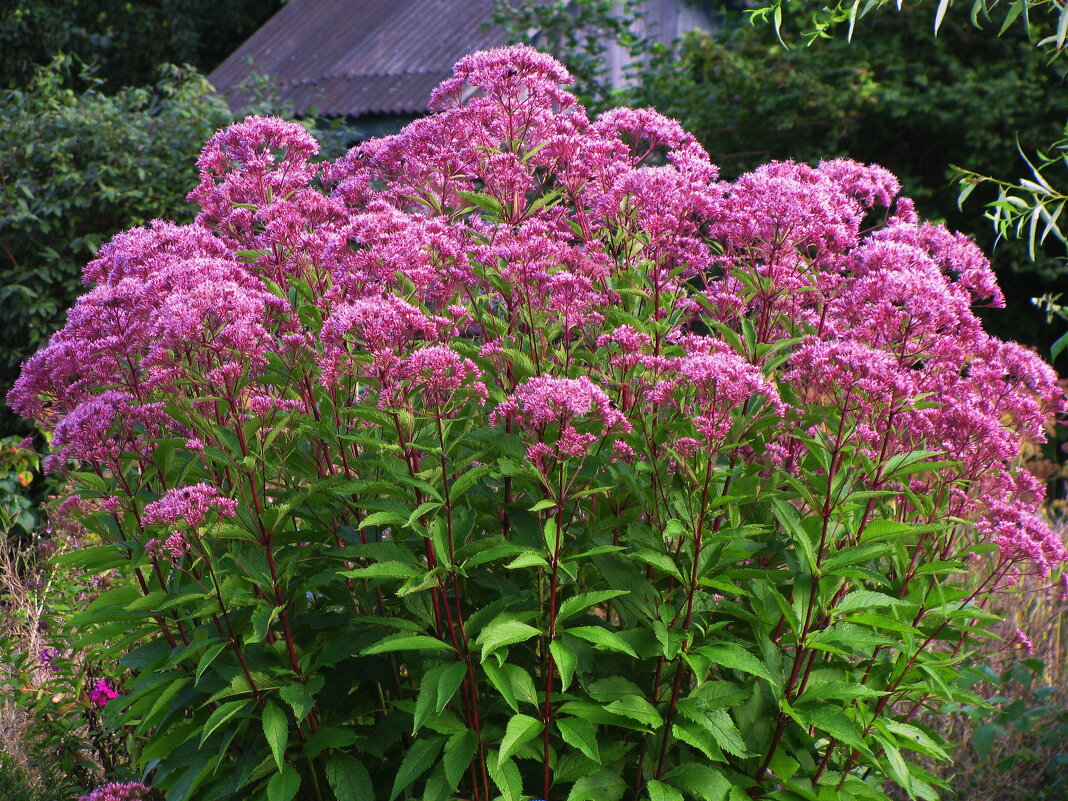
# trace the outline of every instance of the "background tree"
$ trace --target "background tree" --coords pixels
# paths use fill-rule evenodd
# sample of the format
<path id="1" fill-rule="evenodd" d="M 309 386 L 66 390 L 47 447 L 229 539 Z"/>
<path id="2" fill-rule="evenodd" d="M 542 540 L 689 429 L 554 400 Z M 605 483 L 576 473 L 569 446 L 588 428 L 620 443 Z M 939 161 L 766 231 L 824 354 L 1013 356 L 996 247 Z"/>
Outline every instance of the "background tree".
<path id="1" fill-rule="evenodd" d="M 66 0 L 62 4 L 40 0 L 4 0 L 0 8 L 0 88 L 23 88 L 32 81 L 36 69 L 47 64 L 61 52 L 97 67 L 94 74 L 105 90 L 153 83 L 160 63 L 188 64 L 206 73 L 216 66 L 283 5 L 283 0 Z"/>
<path id="2" fill-rule="evenodd" d="M 1012 174 L 1020 163 L 1018 148 L 1035 149 L 1057 136 L 1068 113 L 1068 96 L 1061 76 L 1029 41 L 1023 29 L 1012 29 L 999 39 L 957 18 L 945 20 L 937 39 L 932 39 L 925 10 L 906 8 L 900 13 L 873 16 L 849 43 L 844 37 L 809 47 L 783 48 L 770 26 L 750 26 L 737 17 L 714 37 L 697 31 L 685 39 L 676 58 L 660 60 L 646 70 L 632 92 L 633 104 L 653 106 L 692 129 L 728 178 L 771 158 L 813 162 L 838 155 L 881 164 L 895 172 L 923 215 L 945 220 L 950 227 L 974 236 L 984 248 L 994 249 L 993 260 L 1002 277 L 1010 313 L 988 314 L 987 323 L 1002 336 L 1032 344 L 1047 352 L 1055 337 L 1029 299 L 1055 290 L 1062 270 L 1058 250 L 1037 248 L 1032 259 L 1023 243 L 997 240 L 977 203 L 958 209 L 954 165 L 967 165 L 986 174 Z M 985 200 L 995 200 L 995 192 L 984 188 Z"/>

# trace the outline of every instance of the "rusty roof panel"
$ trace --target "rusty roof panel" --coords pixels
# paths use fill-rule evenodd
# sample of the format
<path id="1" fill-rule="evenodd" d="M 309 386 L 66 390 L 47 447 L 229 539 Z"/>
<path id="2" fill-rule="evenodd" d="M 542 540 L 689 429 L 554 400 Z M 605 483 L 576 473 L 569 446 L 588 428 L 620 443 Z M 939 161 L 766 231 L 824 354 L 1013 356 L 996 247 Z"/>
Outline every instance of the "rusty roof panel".
<path id="1" fill-rule="evenodd" d="M 313 109 L 323 116 L 361 116 L 369 114 L 418 114 L 426 111 L 430 90 L 451 74 L 451 67 L 460 57 L 475 50 L 505 44 L 505 35 L 499 28 L 484 26 L 492 11 L 492 0 L 291 0 L 209 76 L 212 82 L 236 107 L 249 97 L 240 87 L 251 72 L 270 75 L 279 96 L 301 114 Z"/>

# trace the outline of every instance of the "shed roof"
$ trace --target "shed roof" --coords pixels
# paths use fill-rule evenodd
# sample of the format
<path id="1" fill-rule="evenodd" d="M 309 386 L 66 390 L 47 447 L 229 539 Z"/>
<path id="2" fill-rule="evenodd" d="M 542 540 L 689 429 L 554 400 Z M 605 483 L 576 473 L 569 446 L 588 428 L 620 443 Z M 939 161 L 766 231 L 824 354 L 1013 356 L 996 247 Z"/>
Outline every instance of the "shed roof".
<path id="1" fill-rule="evenodd" d="M 430 91 L 449 75 L 456 60 L 474 50 L 506 44 L 505 32 L 495 26 L 484 26 L 491 16 L 493 0 L 291 0 L 213 72 L 209 80 L 236 106 L 247 100 L 248 90 L 241 87 L 252 71 L 270 76 L 280 97 L 293 104 L 295 113 L 304 114 L 314 107 L 323 116 L 407 115 L 425 113 Z"/>

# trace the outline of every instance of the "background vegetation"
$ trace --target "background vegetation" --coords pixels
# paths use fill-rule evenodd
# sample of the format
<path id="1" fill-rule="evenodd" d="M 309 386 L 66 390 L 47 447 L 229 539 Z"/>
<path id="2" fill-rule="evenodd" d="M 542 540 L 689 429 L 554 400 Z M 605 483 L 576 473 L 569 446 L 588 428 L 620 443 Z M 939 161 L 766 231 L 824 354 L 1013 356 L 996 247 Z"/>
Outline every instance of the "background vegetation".
<path id="1" fill-rule="evenodd" d="M 783 49 L 772 26 L 751 27 L 737 9 L 725 13 L 722 35 L 687 37 L 678 57 L 649 56 L 634 87 L 623 95 L 609 93 L 593 71 L 587 97 L 594 105 L 617 101 L 653 105 L 697 133 L 729 177 L 770 158 L 815 159 L 839 154 L 885 164 L 900 176 L 925 217 L 943 218 L 991 251 L 995 236 L 984 216 L 984 204 L 996 195 L 984 186 L 958 211 L 951 164 L 985 175 L 1014 177 L 1025 170 L 1017 146 L 1029 155 L 1057 140 L 1068 113 L 1062 67 L 1037 50 L 1019 20 L 996 38 L 1003 16 L 1031 2 L 1002 3 L 981 32 L 970 24 L 968 2 L 951 8 L 934 39 L 931 24 L 939 3 L 878 12 L 857 22 L 851 42 L 844 40 L 853 4 L 814 17 L 802 5 L 782 6 L 780 30 L 792 49 Z M 0 390 L 7 391 L 21 360 L 62 323 L 63 313 L 80 289 L 79 269 L 101 243 L 118 231 L 160 217 L 187 221 L 192 212 L 183 196 L 194 175 L 193 158 L 209 132 L 233 119 L 202 77 L 281 5 L 281 0 L 167 0 L 163 2 L 15 0 L 0 6 L 0 348 Z M 1003 769 L 1042 764 L 1031 777 L 1064 764 L 1065 756 L 1041 741 L 1064 717 L 1063 689 L 1035 693 L 1052 675 L 1030 679 L 1031 691 L 1013 673 L 1016 651 L 1006 651 L 980 686 L 997 700 L 994 710 L 960 710 L 952 721 L 961 735 L 978 725 L 997 725 L 987 753 L 969 745 L 958 754 L 958 779 L 964 787 L 990 786 Z M 988 329 L 1046 351 L 1061 331 L 1049 328 L 1030 298 L 1058 291 L 1063 280 L 1063 246 L 1050 240 L 1030 260 L 1025 246 L 1002 240 L 992 252 L 1011 309 L 987 316 Z M 40 773 L 62 753 L 100 769 L 101 757 L 47 725 L 45 731 L 22 737 L 28 753 L 0 750 L 0 800 L 70 798 L 76 790 L 54 784 L 54 773 Z M 0 467 L 0 497 L 14 537 L 25 542 L 42 520 L 38 503 L 49 490 L 26 479 L 36 465 L 14 446 L 25 433 L 0 401 L 0 434 L 8 434 Z M 74 602 L 85 590 L 70 575 L 46 573 L 33 551 L 5 564 L 3 574 L 29 583 L 29 594 L 0 589 L 4 626 L 28 609 Z M 559 13 L 556 25 L 571 28 L 550 46 L 579 70 L 596 41 Z M 602 14 L 611 2 L 578 2 L 590 27 L 599 25 L 637 53 L 647 46 Z M 22 627 L 3 646 L 6 670 L 17 670 L 11 654 L 38 656 L 41 644 L 21 637 Z M 1047 630 L 1045 664 L 1064 662 L 1063 618 L 1058 615 Z M 1036 607 L 1025 595 L 1006 599 L 1009 612 L 1027 621 Z M 837 38 L 801 48 L 806 31 L 837 30 Z M 90 737 L 92 719 L 75 716 L 77 738 Z M 1045 777 L 1051 798 L 1064 797 L 1062 779 Z M 1054 37 L 1059 17 L 1038 19 Z M 1015 715 L 1014 696 L 1026 699 L 1026 714 Z M 1011 766 L 1003 764 L 1006 750 L 1018 756 Z M 1042 603 L 1057 609 L 1054 595 Z"/>

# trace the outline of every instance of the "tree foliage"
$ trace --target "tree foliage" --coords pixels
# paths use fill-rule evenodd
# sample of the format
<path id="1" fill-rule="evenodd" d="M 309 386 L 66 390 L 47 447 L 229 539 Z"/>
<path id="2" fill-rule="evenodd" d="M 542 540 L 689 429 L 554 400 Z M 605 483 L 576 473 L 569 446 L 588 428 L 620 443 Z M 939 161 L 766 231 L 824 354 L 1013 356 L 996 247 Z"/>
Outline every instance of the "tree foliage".
<path id="1" fill-rule="evenodd" d="M 158 84 L 106 93 L 94 83 L 81 92 L 66 87 L 74 62 L 60 57 L 38 71 L 28 88 L 0 91 L 0 341 L 4 355 L 0 370 L 0 383 L 9 384 L 17 364 L 61 324 L 65 311 L 79 291 L 81 266 L 112 233 L 162 216 L 191 219 L 192 209 L 185 200 L 184 188 L 196 174 L 193 162 L 202 141 L 233 118 L 229 110 L 203 77 L 189 70 L 165 68 Z"/>
<path id="2" fill-rule="evenodd" d="M 920 10 L 906 6 L 900 13 L 871 16 L 848 43 L 844 38 L 821 41 L 808 47 L 783 48 L 769 26 L 731 25 L 715 37 L 694 32 L 682 42 L 677 59 L 664 61 L 645 72 L 630 101 L 656 107 L 691 128 L 729 176 L 769 158 L 792 158 L 809 161 L 834 155 L 883 164 L 895 171 L 922 213 L 945 221 L 995 251 L 998 271 L 1013 277 L 1004 284 L 1012 314 L 989 322 L 1002 335 L 1047 349 L 1055 339 L 1029 299 L 1056 291 L 1062 268 L 1056 250 L 1037 248 L 1033 262 L 1025 245 L 996 238 L 976 204 L 957 208 L 954 165 L 965 165 L 985 175 L 1011 175 L 1021 163 L 1018 148 L 1039 148 L 1059 134 L 1068 115 L 1068 96 L 1061 77 L 1018 29 L 1012 29 L 999 38 L 956 19 L 948 19 L 934 40 Z M 974 198 L 992 201 L 997 197 L 989 188 L 979 187 Z"/>
<path id="3" fill-rule="evenodd" d="M 188 64 L 205 73 L 213 69 L 282 5 L 282 0 L 66 0 L 57 3 L 46 0 L 9 0 L 0 6 L 0 89 L 24 88 L 33 81 L 36 70 L 49 64 L 58 54 L 68 54 L 95 68 L 94 76 L 107 91 L 149 84 L 161 63 Z M 67 77 L 77 81 L 78 73 Z"/>

